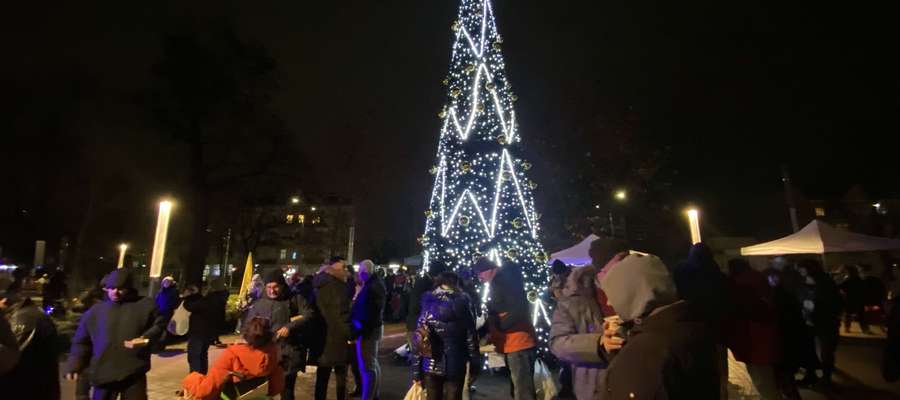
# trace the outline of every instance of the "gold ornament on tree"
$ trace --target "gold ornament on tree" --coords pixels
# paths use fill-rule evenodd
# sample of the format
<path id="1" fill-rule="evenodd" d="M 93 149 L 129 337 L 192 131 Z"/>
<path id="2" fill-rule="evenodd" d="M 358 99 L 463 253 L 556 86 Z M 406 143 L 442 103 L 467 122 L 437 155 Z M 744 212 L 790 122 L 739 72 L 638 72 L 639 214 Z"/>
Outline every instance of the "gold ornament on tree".
<path id="1" fill-rule="evenodd" d="M 459 30 L 460 28 L 460 22 L 458 21 L 454 21 L 451 26 L 451 29 L 455 32 Z"/>
<path id="2" fill-rule="evenodd" d="M 529 182 L 529 187 L 533 190 L 537 189 L 538 185 L 536 182 L 532 181 Z"/>
<path id="3" fill-rule="evenodd" d="M 518 96 L 516 95 L 511 95 L 510 98 L 512 102 L 517 102 L 518 98 Z"/>
<path id="4" fill-rule="evenodd" d="M 442 85 L 444 86 L 448 86 L 449 84 L 449 80 L 450 79 L 446 78 L 442 80 Z"/>
<path id="5" fill-rule="evenodd" d="M 448 115 L 447 114 L 446 110 L 443 110 L 438 113 L 439 118 L 443 119 L 444 118 Z"/>
<path id="6" fill-rule="evenodd" d="M 523 222 L 521 218 L 516 218 L 512 220 L 512 226 L 518 229 L 523 227 Z"/>
<path id="7" fill-rule="evenodd" d="M 476 111 L 480 113 L 480 112 L 484 112 L 484 110 L 485 108 L 483 103 L 478 103 L 476 107 Z"/>
<path id="8" fill-rule="evenodd" d="M 496 86 L 494 83 L 490 82 L 485 85 L 485 87 L 490 91 L 491 91 L 495 90 Z"/>
<path id="9" fill-rule="evenodd" d="M 502 145 L 506 145 L 508 142 L 507 138 L 505 134 L 502 134 L 497 137 L 497 139 L 498 143 Z"/>
<path id="10" fill-rule="evenodd" d="M 433 211 L 429 209 L 427 211 L 426 209 L 424 213 L 426 217 L 431 217 L 433 215 Z"/>
<path id="11" fill-rule="evenodd" d="M 518 250 L 514 249 L 509 249 L 507 252 L 507 256 L 512 259 L 514 259 L 518 258 L 519 254 Z"/>
<path id="12" fill-rule="evenodd" d="M 463 173 L 467 173 L 471 171 L 472 168 L 471 163 L 467 162 L 463 162 L 460 164 L 460 168 Z"/>
<path id="13" fill-rule="evenodd" d="M 501 50 L 501 43 L 496 41 L 495 41 L 492 46 L 495 50 Z"/>
<path id="14" fill-rule="evenodd" d="M 460 216 L 458 220 L 459 224 L 462 226 L 468 226 L 470 222 L 470 218 L 466 216 Z"/>
<path id="15" fill-rule="evenodd" d="M 470 73 L 474 72 L 476 68 L 477 67 L 473 64 L 468 64 L 465 69 L 465 72 Z"/>
<path id="16" fill-rule="evenodd" d="M 526 161 L 522 163 L 522 168 L 526 171 L 530 170 L 532 166 L 532 164 Z"/>
<path id="17" fill-rule="evenodd" d="M 512 179 L 513 176 L 511 172 L 507 171 L 504 171 L 501 176 L 502 179 L 504 180 L 508 180 Z"/>
<path id="18" fill-rule="evenodd" d="M 528 301 L 532 303 L 535 303 L 538 299 L 538 295 L 536 291 L 534 290 L 532 290 L 528 292 L 526 296 Z"/>
<path id="19" fill-rule="evenodd" d="M 452 88 L 450 92 L 451 97 L 455 98 L 459 96 L 461 94 L 461 90 L 458 88 Z"/>
<path id="20" fill-rule="evenodd" d="M 438 167 L 433 165 L 429 171 L 430 174 L 435 175 L 438 171 Z"/>

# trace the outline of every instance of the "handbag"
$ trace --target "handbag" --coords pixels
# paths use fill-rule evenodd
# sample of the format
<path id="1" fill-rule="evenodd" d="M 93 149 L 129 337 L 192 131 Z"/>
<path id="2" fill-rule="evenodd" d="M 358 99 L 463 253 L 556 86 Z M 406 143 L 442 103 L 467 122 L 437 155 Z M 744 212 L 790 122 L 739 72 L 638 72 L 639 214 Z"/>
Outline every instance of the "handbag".
<path id="1" fill-rule="evenodd" d="M 189 329 L 189 324 L 190 312 L 184 306 L 183 301 L 174 312 L 172 317 L 166 329 L 172 334 L 178 336 L 182 336 L 186 335 Z"/>
<path id="2" fill-rule="evenodd" d="M 559 388 L 559 384 L 555 379 L 553 375 L 542 360 L 538 359 L 535 363 L 534 370 L 534 384 L 536 391 L 536 399 L 553 400 L 558 396 L 560 390 Z"/>
<path id="3" fill-rule="evenodd" d="M 426 400 L 426 396 L 425 391 L 421 384 L 414 382 L 412 386 L 404 398 L 404 400 Z"/>

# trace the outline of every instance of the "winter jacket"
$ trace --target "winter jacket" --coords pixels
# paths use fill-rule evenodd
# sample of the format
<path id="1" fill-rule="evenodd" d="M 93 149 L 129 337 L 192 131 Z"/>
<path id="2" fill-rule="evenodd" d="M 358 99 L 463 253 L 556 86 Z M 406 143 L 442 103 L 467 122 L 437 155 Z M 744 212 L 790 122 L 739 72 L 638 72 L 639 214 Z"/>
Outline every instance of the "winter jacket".
<path id="1" fill-rule="evenodd" d="M 731 274 L 731 298 L 734 305 L 734 311 L 728 320 L 726 329 L 727 345 L 732 351 L 736 360 L 746 363 L 768 365 L 773 365 L 781 362 L 781 341 L 783 337 L 779 335 L 777 321 L 778 315 L 776 311 L 774 300 L 774 294 L 765 277 L 762 273 L 747 267 Z"/>
<path id="2" fill-rule="evenodd" d="M 25 300 L 24 304 L 20 307 L 16 307 L 10 316 L 10 320 L 21 355 L 16 365 L 7 373 L 0 376 L 0 387 L 3 391 L 0 397 L 14 399 L 56 400 L 60 398 L 59 369 L 58 358 L 61 352 L 59 338 L 54 324 L 51 318 L 46 315 L 43 310 L 29 300 Z"/>
<path id="3" fill-rule="evenodd" d="M 421 357 L 417 348 L 421 345 L 417 340 L 413 340 L 411 352 L 413 356 L 411 368 L 414 379 L 421 380 L 424 373 L 446 377 L 448 380 L 461 381 L 465 378 L 467 365 L 471 360 L 476 368 L 480 367 L 480 356 L 475 328 L 474 312 L 468 295 L 461 291 L 444 289 L 440 287 L 423 295 L 421 312 L 416 327 L 423 327 L 427 329 L 431 343 L 432 357 Z"/>
<path id="4" fill-rule="evenodd" d="M 190 312 L 189 329 L 187 336 L 191 337 L 213 339 L 220 333 L 221 328 L 224 323 L 224 316 L 228 295 L 228 291 L 216 291 L 204 296 L 198 293 L 185 298 L 183 303 L 186 310 Z"/>
<path id="5" fill-rule="evenodd" d="M 537 344 L 534 331 L 529 314 L 529 306 L 524 289 L 524 281 L 520 267 L 512 263 L 508 263 L 498 270 L 490 285 L 491 296 L 487 306 L 490 335 L 490 340 L 495 346 L 497 352 L 504 354 L 534 348 Z"/>
<path id="6" fill-rule="evenodd" d="M 160 290 L 155 299 L 158 311 L 162 315 L 171 318 L 175 310 L 179 305 L 181 301 L 178 294 L 177 289 L 174 285 Z"/>
<path id="7" fill-rule="evenodd" d="M 593 266 L 586 266 L 574 270 L 570 273 L 553 315 L 550 333 L 550 350 L 557 357 L 572 366 L 572 383 L 577 400 L 589 400 L 601 397 L 602 391 L 602 382 L 607 364 L 605 358 L 601 357 L 599 344 L 603 333 L 604 314 L 595 297 L 596 289 L 594 282 L 596 270 Z"/>
<path id="8" fill-rule="evenodd" d="M 352 338 L 367 337 L 377 329 L 383 325 L 383 315 L 386 299 L 386 289 L 381 279 L 374 275 L 366 281 L 354 300 L 351 308 L 352 334 Z"/>
<path id="9" fill-rule="evenodd" d="M 848 309 L 853 311 L 862 309 L 866 302 L 866 289 L 865 284 L 859 276 L 851 276 L 842 283 L 839 288 L 844 293 Z"/>
<path id="10" fill-rule="evenodd" d="M 273 396 L 280 394 L 284 386 L 284 372 L 277 361 L 278 357 L 278 348 L 273 344 L 261 349 L 256 349 L 246 344 L 238 344 L 227 347 L 210 367 L 208 374 L 204 375 L 194 371 L 184 379 L 182 384 L 185 394 L 201 400 L 212 400 L 219 399 L 224 385 L 230 381 L 235 383 L 240 379 L 235 376 L 229 376 L 229 371 L 242 375 L 244 380 L 264 377 L 268 377 L 268 395 Z"/>
<path id="11" fill-rule="evenodd" d="M 108 300 L 95 305 L 82 316 L 77 330 L 72 340 L 71 352 L 64 371 L 77 373 L 86 369 L 90 371 L 91 381 L 94 385 L 105 384 L 120 381 L 133 375 L 146 373 L 150 368 L 151 345 L 164 331 L 167 319 L 158 313 L 154 299 L 133 296 L 119 303 Z M 131 349 L 124 347 L 124 341 L 134 339 L 139 337 L 150 339 L 150 345 L 139 346 Z"/>
<path id="12" fill-rule="evenodd" d="M 278 299 L 271 299 L 267 297 L 263 297 L 255 301 L 245 316 L 245 321 L 249 321 L 256 317 L 268 319 L 271 323 L 272 331 L 276 332 L 283 327 L 289 327 L 289 337 L 278 341 L 279 353 L 279 364 L 285 371 L 304 371 L 306 364 L 308 344 L 306 339 L 311 335 L 310 329 L 312 324 L 312 310 L 302 296 L 292 295 L 285 291 L 285 295 Z"/>
<path id="13" fill-rule="evenodd" d="M 813 277 L 815 284 L 812 288 L 814 308 L 811 313 L 811 320 L 815 334 L 824 336 L 837 335 L 840 322 L 840 318 L 843 308 L 843 299 L 836 285 L 831 277 L 824 273 L 819 273 Z"/>
<path id="14" fill-rule="evenodd" d="M 348 343 L 351 339 L 350 316 L 350 296 L 345 282 L 326 271 L 318 274 L 314 280 L 316 304 L 324 322 L 325 338 L 324 347 L 318 361 L 319 366 L 340 366 L 347 365 L 349 354 Z"/>
<path id="15" fill-rule="evenodd" d="M 417 278 L 412 289 L 409 291 L 408 308 L 406 316 L 406 328 L 409 333 L 416 329 L 417 323 L 421 309 L 421 301 L 424 294 L 433 290 L 433 281 L 429 275 L 425 274 L 425 275 Z"/>
<path id="16" fill-rule="evenodd" d="M 593 398 L 608 400 L 633 399 L 679 399 L 716 400 L 720 398 L 716 345 L 709 326 L 702 316 L 702 310 L 691 307 L 690 303 L 682 300 L 674 304 L 657 308 L 647 317 L 631 328 L 625 345 L 613 358 L 606 372 L 605 385 L 605 396 Z"/>

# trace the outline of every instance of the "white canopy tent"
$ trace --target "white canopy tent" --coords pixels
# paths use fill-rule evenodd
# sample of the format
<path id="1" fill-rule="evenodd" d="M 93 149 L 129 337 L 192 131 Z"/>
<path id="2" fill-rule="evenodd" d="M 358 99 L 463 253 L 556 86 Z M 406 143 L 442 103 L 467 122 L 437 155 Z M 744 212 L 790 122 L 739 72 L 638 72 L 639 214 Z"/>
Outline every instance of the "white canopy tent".
<path id="1" fill-rule="evenodd" d="M 590 264 L 591 260 L 589 255 L 590 243 L 600 238 L 592 233 L 582 241 L 574 246 L 552 254 L 550 260 L 551 264 L 554 260 L 559 260 L 569 265 L 580 266 Z"/>
<path id="2" fill-rule="evenodd" d="M 859 234 L 837 229 L 821 221 L 814 220 L 798 232 L 776 240 L 751 246 L 741 248 L 741 254 L 745 256 L 800 254 L 819 254 L 845 252 L 857 252 L 891 250 L 900 249 L 900 240 Z"/>

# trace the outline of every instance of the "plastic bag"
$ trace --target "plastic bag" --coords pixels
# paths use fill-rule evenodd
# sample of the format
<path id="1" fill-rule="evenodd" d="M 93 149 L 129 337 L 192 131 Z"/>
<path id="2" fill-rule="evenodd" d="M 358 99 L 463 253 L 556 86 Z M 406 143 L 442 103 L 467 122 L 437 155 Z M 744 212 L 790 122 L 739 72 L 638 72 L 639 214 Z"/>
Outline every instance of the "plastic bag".
<path id="1" fill-rule="evenodd" d="M 421 384 L 414 382 L 412 386 L 404 398 L 404 400 L 426 400 L 426 396 L 425 391 Z"/>
<path id="2" fill-rule="evenodd" d="M 534 384 L 536 392 L 536 399 L 553 400 L 558 396 L 559 390 L 559 384 L 555 379 L 552 373 L 540 359 L 535 361 L 534 372 Z"/>
<path id="3" fill-rule="evenodd" d="M 190 312 L 184 308 L 183 301 L 174 312 L 173 316 L 169 322 L 167 329 L 171 334 L 178 336 L 184 336 L 189 331 L 189 324 Z"/>

